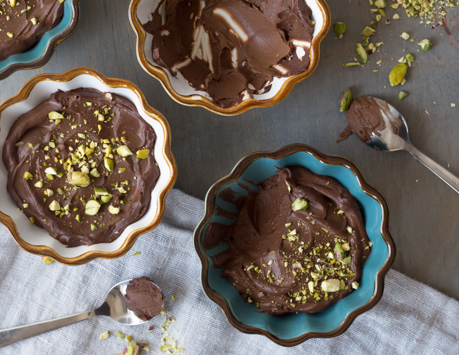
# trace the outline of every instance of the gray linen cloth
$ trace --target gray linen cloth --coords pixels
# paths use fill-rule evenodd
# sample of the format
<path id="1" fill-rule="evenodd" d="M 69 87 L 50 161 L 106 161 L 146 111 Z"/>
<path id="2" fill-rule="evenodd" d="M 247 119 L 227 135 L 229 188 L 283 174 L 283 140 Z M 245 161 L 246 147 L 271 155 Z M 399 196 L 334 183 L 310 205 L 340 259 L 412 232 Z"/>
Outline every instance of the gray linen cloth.
<path id="1" fill-rule="evenodd" d="M 37 322 L 82 312 L 96 308 L 102 303 L 111 286 L 123 280 L 146 275 L 151 277 L 162 289 L 165 295 L 167 314 L 176 318 L 171 327 L 171 334 L 187 354 L 410 354 L 459 354 L 459 303 L 435 290 L 393 270 L 387 275 L 384 295 L 376 307 L 359 317 L 343 335 L 330 339 L 313 339 L 293 348 L 282 348 L 263 336 L 243 334 L 232 328 L 219 308 L 204 295 L 200 283 L 200 263 L 193 247 L 192 232 L 202 216 L 204 206 L 203 202 L 174 189 L 167 198 L 165 217 L 160 226 L 153 231 L 140 237 L 130 252 L 123 257 L 113 260 L 97 260 L 82 266 L 70 267 L 57 264 L 45 265 L 39 257 L 31 255 L 19 249 L 4 226 L 0 226 L 0 329 Z M 128 343 L 115 336 L 115 330 L 131 336 L 138 341 L 149 341 L 150 354 L 159 354 L 164 317 L 160 315 L 149 322 L 135 327 L 123 326 L 106 317 L 97 317 L 14 344 L 0 349 L 0 355 L 58 355 L 65 354 L 102 355 L 121 354 Z M 108 330 L 111 335 L 107 340 L 99 341 L 99 335 Z M 141 253 L 132 257 L 135 252 Z"/>

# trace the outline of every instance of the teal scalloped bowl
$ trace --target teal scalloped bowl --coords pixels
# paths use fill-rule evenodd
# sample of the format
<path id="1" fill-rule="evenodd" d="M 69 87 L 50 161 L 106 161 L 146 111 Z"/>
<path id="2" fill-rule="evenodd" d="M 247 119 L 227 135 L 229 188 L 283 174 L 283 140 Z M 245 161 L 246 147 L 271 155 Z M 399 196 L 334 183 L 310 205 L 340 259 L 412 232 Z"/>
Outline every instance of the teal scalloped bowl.
<path id="1" fill-rule="evenodd" d="M 239 162 L 230 174 L 213 185 L 206 196 L 206 207 L 205 216 L 197 227 L 194 235 L 195 247 L 202 264 L 202 283 L 204 291 L 210 299 L 220 306 L 230 323 L 239 330 L 246 333 L 262 334 L 279 344 L 285 346 L 293 346 L 311 338 L 337 336 L 346 330 L 358 315 L 372 308 L 382 296 L 385 276 L 392 264 L 395 256 L 395 246 L 388 229 L 388 208 L 383 196 L 366 182 L 358 168 L 350 161 L 341 157 L 326 155 L 309 146 L 298 144 L 293 144 L 272 152 L 259 152 L 248 155 Z M 257 190 L 257 185 L 275 174 L 276 169 L 295 165 L 303 166 L 316 173 L 333 177 L 349 190 L 360 204 L 368 235 L 373 245 L 371 254 L 363 267 L 363 273 L 359 288 L 321 313 L 311 314 L 300 313 L 280 316 L 259 313 L 255 305 L 246 303 L 231 284 L 228 279 L 221 277 L 223 269 L 215 269 L 211 256 L 226 249 L 229 245 L 223 245 L 211 250 L 204 250 L 202 243 L 209 223 L 216 222 L 231 224 L 236 221 L 215 215 L 216 206 L 231 212 L 237 212 L 236 206 L 219 198 L 221 191 L 228 187 L 242 195 L 247 195 L 247 191 L 239 187 L 241 184 L 252 190 Z"/>
<path id="2" fill-rule="evenodd" d="M 4 79 L 16 71 L 26 69 L 34 69 L 42 66 L 48 62 L 57 44 L 69 37 L 75 30 L 78 24 L 79 18 L 79 0 L 64 0 L 64 15 L 60 23 L 54 28 L 43 35 L 39 42 L 25 52 L 19 53 L 11 56 L 5 60 L 0 61 L 0 80 Z"/>

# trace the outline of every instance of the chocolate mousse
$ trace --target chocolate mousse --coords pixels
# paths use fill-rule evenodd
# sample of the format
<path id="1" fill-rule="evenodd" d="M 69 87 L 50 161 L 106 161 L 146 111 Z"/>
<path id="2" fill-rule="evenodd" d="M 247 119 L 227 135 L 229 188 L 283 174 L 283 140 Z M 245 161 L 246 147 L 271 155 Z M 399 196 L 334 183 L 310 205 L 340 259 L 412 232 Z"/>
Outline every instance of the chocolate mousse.
<path id="1" fill-rule="evenodd" d="M 91 88 L 79 88 L 68 92 L 58 91 L 47 100 L 18 118 L 9 131 L 3 147 L 3 161 L 8 173 L 7 189 L 17 206 L 32 222 L 48 231 L 51 236 L 70 247 L 111 242 L 120 236 L 126 227 L 140 219 L 148 211 L 152 191 L 160 174 L 155 162 L 154 151 L 156 135 L 153 129 L 139 114 L 134 104 L 122 97 L 111 93 L 104 93 Z"/>
<path id="2" fill-rule="evenodd" d="M 340 135 L 340 139 L 337 140 L 337 143 L 345 140 L 354 133 L 364 144 L 370 141 L 372 136 L 380 136 L 380 132 L 386 128 L 386 122 L 383 115 L 383 112 L 390 112 L 388 105 L 383 101 L 380 100 L 376 101 L 373 97 L 363 96 L 352 100 L 347 113 L 348 126 L 345 129 Z M 397 122 L 390 121 L 391 129 L 397 134 L 402 123 L 399 119 Z"/>
<path id="3" fill-rule="evenodd" d="M 200 1 L 178 0 L 162 0 L 152 15 L 152 20 L 144 25 L 144 29 L 153 35 L 153 58 L 156 63 L 164 67 L 174 76 L 181 73 L 195 89 L 206 91 L 215 103 L 224 108 L 233 106 L 241 102 L 245 95 L 261 94 L 269 91 L 273 77 L 287 77 L 304 72 L 310 65 L 309 53 L 313 34 L 313 28 L 310 9 L 304 0 L 204 0 Z"/>
<path id="4" fill-rule="evenodd" d="M 358 287 L 362 272 L 362 266 L 370 254 L 370 243 L 357 200 L 334 178 L 316 174 L 303 167 L 294 166 L 280 169 L 278 173 L 261 184 L 258 193 L 250 192 L 244 200 L 235 224 L 226 228 L 225 234 L 220 232 L 225 228 L 222 224 L 212 223 L 218 227 L 209 233 L 212 239 L 218 234 L 228 242 L 230 248 L 213 257 L 215 268 L 224 268 L 223 276 L 229 279 L 246 301 L 255 304 L 262 312 L 278 315 L 295 312 L 314 313 L 323 311 Z M 215 240 L 211 244 L 216 245 Z"/>
<path id="5" fill-rule="evenodd" d="M 64 0 L 4 0 L 0 2 L 0 60 L 4 60 L 12 55 L 26 51 L 41 39 L 44 34 L 55 27 L 59 24 L 64 14 Z"/>
<path id="6" fill-rule="evenodd" d="M 163 295 L 159 287 L 153 283 L 151 279 L 145 276 L 131 280 L 129 283 L 126 290 L 125 299 L 126 305 L 128 309 L 134 312 L 137 317 L 145 321 L 150 320 L 161 312 L 164 303 L 163 299 Z"/>

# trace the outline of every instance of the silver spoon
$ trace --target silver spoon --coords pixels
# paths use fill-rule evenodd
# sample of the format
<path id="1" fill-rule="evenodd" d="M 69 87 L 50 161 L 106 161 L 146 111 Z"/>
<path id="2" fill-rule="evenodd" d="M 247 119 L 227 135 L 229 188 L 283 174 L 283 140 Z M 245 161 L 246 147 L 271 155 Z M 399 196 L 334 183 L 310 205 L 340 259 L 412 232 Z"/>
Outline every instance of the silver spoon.
<path id="1" fill-rule="evenodd" d="M 410 143 L 408 132 L 408 127 L 404 118 L 396 109 L 385 101 L 372 97 L 380 108 L 385 124 L 385 128 L 376 132 L 378 133 L 372 133 L 370 140 L 366 142 L 367 145 L 378 150 L 385 151 L 391 151 L 406 150 L 418 161 L 434 173 L 454 190 L 459 194 L 459 178 L 454 175 L 430 158 L 421 152 Z"/>
<path id="2" fill-rule="evenodd" d="M 108 316 L 120 323 L 127 325 L 138 325 L 146 322 L 140 319 L 131 311 L 126 307 L 124 295 L 125 295 L 127 286 L 131 280 L 126 280 L 115 285 L 110 291 L 102 306 L 94 310 L 57 319 L 21 326 L 0 331 L 0 348 L 4 347 L 13 343 L 53 330 L 101 315 Z"/>

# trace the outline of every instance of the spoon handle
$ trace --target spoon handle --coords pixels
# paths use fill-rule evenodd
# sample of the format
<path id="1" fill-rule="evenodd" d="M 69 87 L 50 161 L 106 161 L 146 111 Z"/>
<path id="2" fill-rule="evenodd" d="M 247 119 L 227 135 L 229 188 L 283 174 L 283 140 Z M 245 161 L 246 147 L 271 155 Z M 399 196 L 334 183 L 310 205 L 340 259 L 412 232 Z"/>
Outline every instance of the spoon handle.
<path id="1" fill-rule="evenodd" d="M 429 169 L 441 179 L 454 190 L 459 194 L 459 178 L 453 174 L 436 162 L 424 154 L 412 145 L 407 143 L 404 148 L 417 160 Z"/>
<path id="2" fill-rule="evenodd" d="M 22 340 L 53 330 L 72 324 L 79 322 L 86 319 L 92 318 L 96 315 L 96 311 L 90 311 L 65 317 L 33 324 L 21 326 L 0 331 L 0 348 L 1 348 L 16 342 Z"/>

